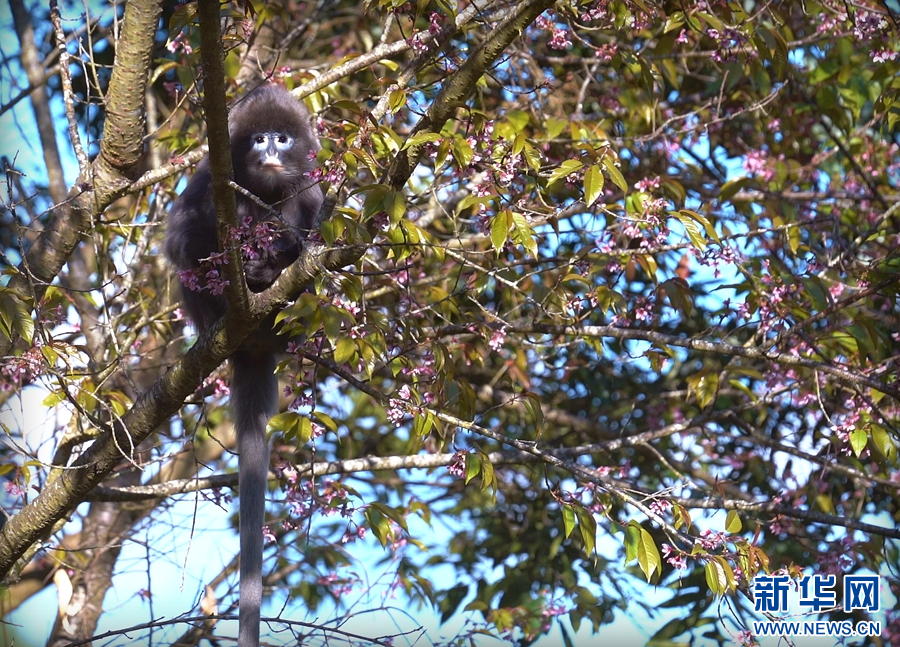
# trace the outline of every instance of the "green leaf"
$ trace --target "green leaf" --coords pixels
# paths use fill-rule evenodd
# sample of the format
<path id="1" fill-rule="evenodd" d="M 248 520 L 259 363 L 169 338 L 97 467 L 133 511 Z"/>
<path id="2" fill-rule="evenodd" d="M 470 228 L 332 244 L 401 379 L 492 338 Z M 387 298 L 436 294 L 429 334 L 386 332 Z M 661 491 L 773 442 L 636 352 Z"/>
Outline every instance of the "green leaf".
<path id="1" fill-rule="evenodd" d="M 526 140 L 523 147 L 524 158 L 530 169 L 535 173 L 539 173 L 542 160 L 541 152 L 528 142 Z"/>
<path id="2" fill-rule="evenodd" d="M 547 135 L 548 139 L 556 139 L 569 124 L 567 120 L 551 117 L 546 119 L 545 123 L 547 130 Z"/>
<path id="3" fill-rule="evenodd" d="M 583 543 L 585 554 L 589 557 L 593 555 L 595 549 L 597 525 L 593 515 L 582 507 L 578 506 L 575 510 L 578 521 L 578 528 Z"/>
<path id="4" fill-rule="evenodd" d="M 349 195 L 353 196 L 362 193 L 366 193 L 363 211 L 363 217 L 367 219 L 380 212 L 385 210 L 384 203 L 385 197 L 390 190 L 386 185 L 379 184 L 375 185 L 369 185 L 355 190 Z"/>
<path id="5" fill-rule="evenodd" d="M 628 186 L 626 181 L 620 170 L 616 166 L 610 155 L 606 155 L 602 158 L 602 162 L 608 174 L 615 185 L 627 194 L 628 192 Z"/>
<path id="6" fill-rule="evenodd" d="M 42 355 L 46 361 L 49 366 L 54 366 L 60 358 L 60 354 L 55 347 L 49 345 L 45 345 L 40 347 L 40 351 Z"/>
<path id="7" fill-rule="evenodd" d="M 815 496 L 815 504 L 820 510 L 826 514 L 837 514 L 831 497 L 823 493 Z"/>
<path id="8" fill-rule="evenodd" d="M 640 526 L 635 520 L 630 521 L 625 528 L 625 534 L 624 545 L 626 552 L 625 561 L 626 563 L 630 562 L 636 558 L 638 553 L 638 544 L 640 540 Z"/>
<path id="9" fill-rule="evenodd" d="M 512 217 L 515 235 L 513 240 L 522 245 L 536 259 L 538 254 L 537 242 L 532 229 L 524 216 L 520 213 L 516 212 L 512 212 Z"/>
<path id="10" fill-rule="evenodd" d="M 689 531 L 692 525 L 692 521 L 689 513 L 685 507 L 674 503 L 673 507 L 674 519 L 675 523 L 674 524 L 676 529 L 680 529 L 684 525 L 685 530 Z"/>
<path id="11" fill-rule="evenodd" d="M 664 291 L 672 307 L 681 312 L 684 316 L 689 318 L 693 310 L 693 305 L 692 292 L 687 282 L 678 277 L 667 280 L 661 283 L 659 288 Z"/>
<path id="12" fill-rule="evenodd" d="M 29 345 L 33 340 L 35 325 L 30 312 L 31 308 L 31 300 L 23 299 L 19 293 L 9 288 L 0 287 L 0 331 L 6 338 L 11 340 L 14 334 L 19 334 Z"/>
<path id="13" fill-rule="evenodd" d="M 730 201 L 737 193 L 747 186 L 752 184 L 752 180 L 749 178 L 741 178 L 733 180 L 729 180 L 722 185 L 719 196 L 719 201 L 722 202 Z"/>
<path id="14" fill-rule="evenodd" d="M 731 534 L 738 534 L 742 529 L 742 524 L 738 511 L 732 510 L 728 512 L 726 519 L 725 527 L 725 531 Z"/>
<path id="15" fill-rule="evenodd" d="M 465 468 L 466 473 L 465 478 L 465 483 L 468 484 L 474 477 L 480 473 L 481 469 L 481 457 L 476 453 L 471 452 L 466 453 L 465 462 L 466 463 Z"/>
<path id="16" fill-rule="evenodd" d="M 729 590 L 729 577 L 730 567 L 724 559 L 716 557 L 709 558 L 704 567 L 705 571 L 706 581 L 709 588 L 715 595 L 721 597 Z M 733 583 L 734 580 L 733 572 L 730 579 Z"/>
<path id="17" fill-rule="evenodd" d="M 687 377 L 688 391 L 696 397 L 699 406 L 704 409 L 714 400 L 718 389 L 719 379 L 718 373 L 707 369 L 703 369 L 695 374 Z"/>
<path id="18" fill-rule="evenodd" d="M 883 426 L 873 423 L 871 427 L 872 437 L 872 441 L 877 450 L 886 458 L 893 463 L 896 463 L 898 453 L 896 444 L 888 431 Z"/>
<path id="19" fill-rule="evenodd" d="M 328 415 L 324 413 L 317 411 L 313 411 L 311 414 L 318 422 L 320 424 L 328 430 L 336 433 L 338 428 L 337 423 Z"/>
<path id="20" fill-rule="evenodd" d="M 599 166 L 593 164 L 585 171 L 584 178 L 584 191 L 585 201 L 588 206 L 592 205 L 602 193 L 604 183 L 604 179 Z"/>
<path id="21" fill-rule="evenodd" d="M 688 236 L 693 246 L 701 252 L 705 251 L 706 245 L 706 241 L 701 232 L 700 227 L 697 222 L 688 217 L 684 216 L 680 212 L 676 213 L 676 217 L 685 229 Z"/>
<path id="22" fill-rule="evenodd" d="M 718 234 L 713 226 L 707 218 L 698 212 L 690 209 L 682 209 L 677 213 L 692 219 L 701 225 L 702 225 L 708 237 L 714 239 L 717 243 L 721 244 L 721 240 L 718 235 Z"/>
<path id="23" fill-rule="evenodd" d="M 509 234 L 512 227 L 512 213 L 508 210 L 504 209 L 495 215 L 491 222 L 491 228 L 490 232 L 491 242 L 497 256 L 499 256 L 509 237 Z"/>
<path id="24" fill-rule="evenodd" d="M 451 151 L 453 156 L 460 168 L 464 168 L 468 166 L 474 156 L 474 152 L 471 146 L 466 139 L 461 136 L 455 136 L 451 144 Z"/>
<path id="25" fill-rule="evenodd" d="M 527 112 L 520 110 L 510 110 L 507 114 L 507 120 L 513 127 L 516 133 L 521 133 L 528 124 L 530 120 L 530 116 Z"/>
<path id="26" fill-rule="evenodd" d="M 548 181 L 548 186 L 580 170 L 584 167 L 583 163 L 577 160 L 566 160 L 557 168 L 552 172 Z"/>
<path id="27" fill-rule="evenodd" d="M 864 429 L 857 429 L 850 433 L 850 444 L 853 451 L 858 459 L 865 447 L 868 440 L 868 435 Z"/>
<path id="28" fill-rule="evenodd" d="M 681 204 L 686 200 L 687 194 L 683 185 L 679 182 L 670 178 L 663 178 L 661 181 L 661 188 L 666 192 L 673 197 L 676 203 Z"/>
<path id="29" fill-rule="evenodd" d="M 49 408 L 53 408 L 66 400 L 66 394 L 64 390 L 60 389 L 61 390 L 51 391 L 42 401 L 42 406 Z"/>
<path id="30" fill-rule="evenodd" d="M 663 33 L 667 33 L 683 26 L 685 22 L 685 14 L 681 11 L 676 11 L 667 17 L 663 30 Z"/>
<path id="31" fill-rule="evenodd" d="M 662 570 L 662 560 L 651 534 L 635 520 L 630 520 L 626 529 L 626 561 L 637 558 L 638 564 L 649 583 L 654 573 L 661 574 Z"/>
<path id="32" fill-rule="evenodd" d="M 311 421 L 307 417 L 292 411 L 287 411 L 274 416 L 267 422 L 267 433 L 271 433 L 280 432 L 284 435 L 286 440 L 295 441 L 301 445 L 306 444 L 312 437 L 312 428 Z"/>
<path id="33" fill-rule="evenodd" d="M 384 200 L 384 208 L 387 212 L 391 223 L 395 225 L 398 224 L 406 213 L 406 205 L 404 193 L 397 191 L 389 190 L 386 194 Z"/>
<path id="34" fill-rule="evenodd" d="M 480 451 L 478 453 L 481 460 L 482 491 L 488 489 L 486 488 L 495 486 L 494 468 L 486 454 Z"/>
<path id="35" fill-rule="evenodd" d="M 406 519 L 405 514 L 396 508 L 379 502 L 373 502 L 369 504 L 369 509 L 374 509 L 397 523 L 403 529 L 408 532 L 408 525 Z"/>
<path id="36" fill-rule="evenodd" d="M 649 583 L 656 572 L 657 578 L 662 572 L 662 561 L 661 556 L 650 533 L 641 527 L 641 540 L 639 544 L 638 557 L 638 563 L 646 578 Z"/>
<path id="37" fill-rule="evenodd" d="M 336 364 L 342 365 L 351 360 L 356 353 L 356 349 L 357 349 L 355 341 L 348 336 L 343 336 L 338 339 L 336 347 L 334 351 L 333 359 Z"/>
<path id="38" fill-rule="evenodd" d="M 310 441 L 312 437 L 312 424 L 310 419 L 306 416 L 298 415 L 296 421 L 296 426 L 294 430 L 296 434 L 297 444 L 304 445 Z"/>
<path id="39" fill-rule="evenodd" d="M 383 547 L 387 546 L 391 528 L 388 519 L 373 506 L 371 505 L 365 509 L 364 515 L 370 528 Z"/>
<path id="40" fill-rule="evenodd" d="M 125 394 L 120 391 L 114 391 L 107 393 L 107 400 L 115 415 L 120 417 L 124 415 L 132 403 L 130 399 Z"/>
<path id="41" fill-rule="evenodd" d="M 758 398 L 757 394 L 752 391 L 748 386 L 739 380 L 734 378 L 728 380 L 728 384 L 737 389 L 743 392 L 748 398 L 752 402 L 757 402 Z"/>
<path id="42" fill-rule="evenodd" d="M 417 437 L 421 438 L 427 436 L 431 431 L 434 425 L 434 417 L 429 411 L 424 413 L 416 413 L 413 422 L 413 434 Z"/>
<path id="43" fill-rule="evenodd" d="M 787 239 L 789 247 L 792 253 L 796 254 L 799 248 L 801 241 L 801 231 L 799 226 L 792 226 L 787 229 Z"/>
<path id="44" fill-rule="evenodd" d="M 420 132 L 408 138 L 401 148 L 401 150 L 431 142 L 435 142 L 443 139 L 439 133 L 429 132 Z"/>
<path id="45" fill-rule="evenodd" d="M 540 398 L 537 394 L 530 392 L 524 392 L 524 404 L 535 424 L 535 440 L 539 440 L 543 432 L 544 418 Z"/>
<path id="46" fill-rule="evenodd" d="M 651 281 L 655 281 L 655 279 L 658 268 L 657 262 L 653 256 L 649 254 L 635 254 L 633 257 L 646 273 L 648 277 Z"/>
<path id="47" fill-rule="evenodd" d="M 576 525 L 576 516 L 571 505 L 562 505 L 562 514 L 564 526 L 564 535 L 567 540 L 569 538 Z"/>
<path id="48" fill-rule="evenodd" d="M 458 399 L 458 405 L 457 414 L 459 418 L 466 421 L 470 421 L 474 420 L 475 414 L 475 405 L 477 398 L 474 389 L 468 381 L 462 380 L 455 380 L 451 383 L 458 391 L 457 397 Z"/>
<path id="49" fill-rule="evenodd" d="M 516 135 L 516 136 L 513 142 L 511 150 L 513 155 L 519 155 L 524 149 L 527 142 L 526 137 L 520 133 Z"/>
<path id="50" fill-rule="evenodd" d="M 406 94 L 404 90 L 397 87 L 396 89 L 392 90 L 389 96 L 389 104 L 391 112 L 395 113 L 401 109 L 402 107 L 406 105 Z"/>
<path id="51" fill-rule="evenodd" d="M 440 604 L 440 607 L 442 611 L 441 622 L 444 623 L 455 613 L 461 603 L 469 593 L 469 586 L 465 584 L 459 584 L 445 592 Z"/>
<path id="52" fill-rule="evenodd" d="M 343 318 L 336 308 L 328 306 L 320 309 L 322 317 L 322 323 L 326 337 L 331 345 L 336 348 L 341 334 L 341 329 Z"/>

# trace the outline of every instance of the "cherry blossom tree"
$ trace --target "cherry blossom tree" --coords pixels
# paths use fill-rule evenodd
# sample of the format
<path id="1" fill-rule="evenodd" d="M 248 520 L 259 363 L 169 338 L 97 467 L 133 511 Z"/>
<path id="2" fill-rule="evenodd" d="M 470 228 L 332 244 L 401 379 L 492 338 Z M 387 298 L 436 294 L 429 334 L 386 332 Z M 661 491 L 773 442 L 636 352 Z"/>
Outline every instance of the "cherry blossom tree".
<path id="1" fill-rule="evenodd" d="M 272 441 L 264 632 L 272 644 L 441 642 L 436 637 L 378 624 L 368 636 L 342 629 L 347 618 L 373 612 L 465 618 L 454 639 L 531 644 L 553 633 L 571 645 L 624 615 L 649 614 L 654 645 L 693 640 L 758 644 L 752 620 L 782 617 L 758 612 L 753 581 L 761 576 L 880 576 L 881 610 L 818 608 L 818 619 L 880 622 L 873 644 L 899 644 L 900 614 L 891 607 L 900 592 L 900 380 L 900 16 L 892 3 L 867 0 L 752 1 L 538 0 L 224 3 L 218 23 L 199 20 L 197 2 L 41 3 L 11 0 L 6 24 L 19 37 L 2 70 L 4 197 L 0 291 L 0 469 L 5 487 L 0 539 L 5 614 L 52 586 L 49 644 L 64 645 L 94 637 L 112 596 L 140 598 L 145 617 L 115 623 L 112 632 L 153 644 L 191 645 L 233 633 L 236 557 L 212 575 L 189 549 L 177 560 L 197 595 L 174 619 L 152 613 L 170 585 L 153 574 L 162 535 L 192 542 L 210 517 L 230 527 L 236 462 L 227 410 L 227 357 L 260 320 L 279 310 L 285 336 L 281 412 L 270 421 Z M 177 306 L 178 278 L 159 253 L 167 211 L 193 166 L 220 143 L 227 102 L 263 83 L 279 83 L 307 102 L 322 142 L 314 177 L 328 193 L 319 229 L 272 288 L 247 300 L 245 315 L 199 340 Z M 364 575 L 370 555 L 381 555 L 388 598 L 351 596 L 376 588 Z M 122 579 L 124 553 L 146 547 L 142 577 Z M 222 264 L 219 289 L 233 284 L 240 268 Z M 667 616 L 644 594 L 665 592 Z"/>

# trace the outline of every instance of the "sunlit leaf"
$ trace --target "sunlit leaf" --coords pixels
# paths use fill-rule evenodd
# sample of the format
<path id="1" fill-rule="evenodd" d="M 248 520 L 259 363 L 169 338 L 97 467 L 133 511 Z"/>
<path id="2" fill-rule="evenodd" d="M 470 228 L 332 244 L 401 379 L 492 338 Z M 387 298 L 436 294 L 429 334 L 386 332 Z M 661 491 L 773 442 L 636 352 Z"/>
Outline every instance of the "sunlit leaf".
<path id="1" fill-rule="evenodd" d="M 502 210 L 495 215 L 491 222 L 490 234 L 492 246 L 498 256 L 504 247 L 509 237 L 510 231 L 512 227 L 512 213 L 508 210 Z"/>
<path id="2" fill-rule="evenodd" d="M 567 540 L 576 526 L 576 517 L 575 513 L 570 505 L 563 505 L 561 510 L 564 526 L 564 535 Z"/>
<path id="3" fill-rule="evenodd" d="M 603 176 L 598 165 L 592 165 L 585 170 L 584 179 L 584 189 L 585 201 L 588 206 L 592 205 L 602 193 L 604 183 Z"/>
<path id="4" fill-rule="evenodd" d="M 628 194 L 628 185 L 624 177 L 621 172 L 616 166 L 613 160 L 608 156 L 603 156 L 602 162 L 610 178 L 617 187 L 621 189 L 624 193 Z"/>
<path id="5" fill-rule="evenodd" d="M 864 449 L 868 441 L 868 433 L 863 429 L 854 429 L 849 435 L 850 444 L 855 456 L 859 457 Z"/>
<path id="6" fill-rule="evenodd" d="M 548 182 L 548 186 L 580 170 L 584 167 L 583 163 L 577 160 L 566 160 L 557 168 L 550 175 Z"/>
<path id="7" fill-rule="evenodd" d="M 593 516 L 581 506 L 576 506 L 575 511 L 578 521 L 578 529 L 584 547 L 584 551 L 586 555 L 590 556 L 594 553 L 596 541 L 597 523 Z"/>

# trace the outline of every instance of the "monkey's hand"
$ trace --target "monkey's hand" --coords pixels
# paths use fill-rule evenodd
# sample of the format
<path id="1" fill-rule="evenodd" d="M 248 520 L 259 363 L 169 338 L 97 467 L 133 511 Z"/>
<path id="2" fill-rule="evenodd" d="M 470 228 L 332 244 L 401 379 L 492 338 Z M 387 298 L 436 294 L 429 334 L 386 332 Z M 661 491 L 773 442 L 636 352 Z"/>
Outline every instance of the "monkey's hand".
<path id="1" fill-rule="evenodd" d="M 244 270 L 248 288 L 255 293 L 262 292 L 274 283 L 282 271 L 299 257 L 299 251 L 296 239 L 290 244 L 283 244 L 287 238 L 292 237 L 282 236 L 275 240 L 277 244 L 265 250 L 251 258 L 244 258 Z"/>
<path id="2" fill-rule="evenodd" d="M 258 258 L 245 261 L 244 267 L 245 275 L 248 287 L 252 292 L 257 293 L 261 292 L 268 288 L 278 277 L 284 267 L 272 266 L 269 260 L 264 258 Z"/>

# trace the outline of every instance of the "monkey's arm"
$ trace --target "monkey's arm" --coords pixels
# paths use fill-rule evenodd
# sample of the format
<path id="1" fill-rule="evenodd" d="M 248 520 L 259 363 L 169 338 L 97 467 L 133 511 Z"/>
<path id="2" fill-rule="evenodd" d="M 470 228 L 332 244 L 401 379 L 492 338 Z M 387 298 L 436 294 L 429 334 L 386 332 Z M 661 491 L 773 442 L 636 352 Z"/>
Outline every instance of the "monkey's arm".
<path id="1" fill-rule="evenodd" d="M 211 189 L 210 175 L 208 161 L 204 159 L 182 193 L 175 201 L 169 214 L 165 250 L 166 257 L 180 270 L 197 268 L 202 260 L 218 251 L 218 246 L 215 213 L 210 193 Z"/>
<path id="2" fill-rule="evenodd" d="M 167 260 L 179 270 L 193 270 L 201 266 L 201 261 L 218 252 L 216 220 L 213 204 L 210 198 L 210 176 L 208 164 L 205 159 L 200 165 L 183 192 L 175 201 L 169 214 L 164 250 Z M 206 330 L 227 311 L 227 304 L 224 295 L 212 294 L 201 281 L 200 289 L 192 289 L 178 281 L 183 305 L 188 315 L 200 331 Z"/>
<path id="3" fill-rule="evenodd" d="M 256 245 L 254 257 L 245 259 L 244 264 L 245 275 L 249 289 L 253 292 L 260 292 L 266 289 L 277 279 L 281 272 L 298 258 L 302 247 L 302 241 L 309 234 L 322 203 L 323 198 L 321 190 L 317 185 L 310 185 L 303 188 L 283 204 L 281 217 L 276 220 L 267 218 L 268 223 L 273 224 L 278 233 L 269 245 Z M 240 195 L 238 201 L 238 215 L 240 219 L 247 215 L 253 216 L 253 210 L 260 208 Z"/>

